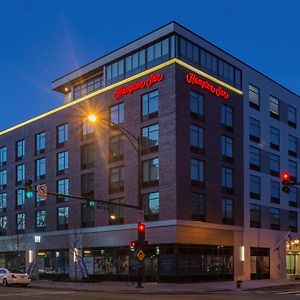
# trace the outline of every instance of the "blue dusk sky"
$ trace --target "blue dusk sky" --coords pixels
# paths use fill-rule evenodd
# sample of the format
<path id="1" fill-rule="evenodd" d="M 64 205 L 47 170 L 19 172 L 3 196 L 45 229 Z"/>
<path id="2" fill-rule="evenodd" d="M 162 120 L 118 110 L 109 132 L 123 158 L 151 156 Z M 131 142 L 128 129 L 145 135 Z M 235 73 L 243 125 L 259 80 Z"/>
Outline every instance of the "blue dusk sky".
<path id="1" fill-rule="evenodd" d="M 297 94 L 300 95 L 300 25 L 299 21 L 300 1 L 296 0 L 283 1 L 275 0 L 195 0 L 191 1 L 167 0 L 136 1 L 124 0 L 105 1 L 97 0 L 0 0 L 0 68 L 1 108 L 0 131 L 4 129 L 40 114 L 63 104 L 63 96 L 51 90 L 52 81 L 91 61 L 171 21 L 176 21 L 265 74 Z"/>

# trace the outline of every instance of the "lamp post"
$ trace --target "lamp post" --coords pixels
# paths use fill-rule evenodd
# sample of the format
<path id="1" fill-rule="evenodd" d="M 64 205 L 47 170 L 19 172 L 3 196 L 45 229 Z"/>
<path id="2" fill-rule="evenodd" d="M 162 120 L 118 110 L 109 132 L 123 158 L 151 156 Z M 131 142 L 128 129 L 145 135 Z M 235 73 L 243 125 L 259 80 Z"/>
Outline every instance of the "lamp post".
<path id="1" fill-rule="evenodd" d="M 141 195 L 141 189 L 142 183 L 141 174 L 142 176 L 141 167 L 141 151 L 142 149 L 141 138 L 139 135 L 138 137 L 133 134 L 127 129 L 120 125 L 112 121 L 109 121 L 103 118 L 100 118 L 99 121 L 103 121 L 112 125 L 116 128 L 120 130 L 132 146 L 135 151 L 136 151 L 137 155 L 137 175 L 138 203 L 139 211 L 140 211 L 137 222 L 144 222 L 143 203 Z M 142 272 L 143 266 L 142 262 L 138 259 L 137 274 L 137 288 L 142 288 Z M 93 123 L 95 123 L 98 119 L 96 115 L 95 114 L 92 114 L 88 115 L 88 120 Z"/>
<path id="2" fill-rule="evenodd" d="M 38 246 L 40 242 L 41 238 L 41 236 L 34 236 L 35 245 L 36 259 L 36 281 L 40 280 L 39 279 L 39 259 L 38 250 L 39 252 L 38 248 L 39 248 Z"/>

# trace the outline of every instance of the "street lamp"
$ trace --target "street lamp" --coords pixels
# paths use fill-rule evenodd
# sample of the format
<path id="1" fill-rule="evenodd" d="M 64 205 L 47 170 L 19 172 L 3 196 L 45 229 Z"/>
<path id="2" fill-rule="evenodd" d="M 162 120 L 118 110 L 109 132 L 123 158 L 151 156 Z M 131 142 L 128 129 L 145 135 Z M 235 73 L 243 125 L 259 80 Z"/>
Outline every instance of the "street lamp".
<path id="1" fill-rule="evenodd" d="M 39 261 L 38 248 L 38 244 L 39 244 L 41 240 L 41 236 L 34 236 L 35 247 L 36 257 L 36 279 L 38 282 L 39 278 Z"/>

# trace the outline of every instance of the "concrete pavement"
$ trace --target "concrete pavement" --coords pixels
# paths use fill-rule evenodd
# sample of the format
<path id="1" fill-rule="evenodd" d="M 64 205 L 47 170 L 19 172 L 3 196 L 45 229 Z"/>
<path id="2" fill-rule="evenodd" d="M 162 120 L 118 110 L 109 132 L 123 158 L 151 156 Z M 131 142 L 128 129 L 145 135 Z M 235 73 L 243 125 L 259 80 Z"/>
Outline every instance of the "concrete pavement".
<path id="1" fill-rule="evenodd" d="M 300 281 L 295 280 L 293 281 L 285 279 L 279 279 L 275 280 L 255 280 L 242 282 L 240 290 L 236 287 L 236 283 L 232 281 L 212 282 L 186 283 L 182 284 L 168 283 L 143 283 L 143 288 L 136 288 L 136 282 L 112 281 L 106 281 L 89 283 L 87 282 L 60 282 L 44 280 L 37 281 L 32 281 L 30 286 L 36 288 L 85 291 L 114 292 L 127 293 L 125 292 L 160 294 L 193 294 L 213 292 L 248 290 L 277 286 L 294 285 L 300 285 Z"/>

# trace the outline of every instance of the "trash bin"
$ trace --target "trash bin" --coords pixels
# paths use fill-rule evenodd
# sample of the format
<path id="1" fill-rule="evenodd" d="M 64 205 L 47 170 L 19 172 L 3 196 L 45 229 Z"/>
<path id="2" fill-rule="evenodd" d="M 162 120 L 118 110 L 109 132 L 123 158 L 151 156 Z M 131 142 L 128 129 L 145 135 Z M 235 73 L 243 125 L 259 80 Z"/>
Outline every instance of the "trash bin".
<path id="1" fill-rule="evenodd" d="M 242 287 L 241 286 L 242 281 L 241 280 L 237 280 L 236 283 L 236 287 L 238 288 Z"/>

